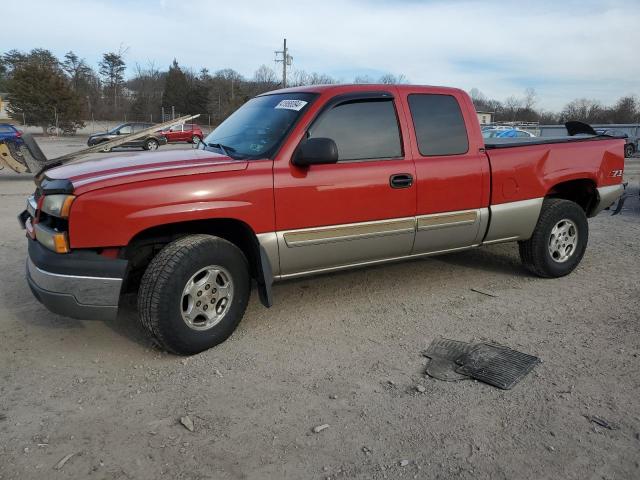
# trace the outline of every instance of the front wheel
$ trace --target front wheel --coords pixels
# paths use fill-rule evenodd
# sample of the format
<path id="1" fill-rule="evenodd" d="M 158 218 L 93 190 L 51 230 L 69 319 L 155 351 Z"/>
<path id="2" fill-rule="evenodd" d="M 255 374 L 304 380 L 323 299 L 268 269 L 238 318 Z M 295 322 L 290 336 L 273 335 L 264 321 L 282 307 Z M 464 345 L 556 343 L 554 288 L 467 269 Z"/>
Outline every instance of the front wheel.
<path id="1" fill-rule="evenodd" d="M 222 342 L 230 336 L 243 317 L 250 294 L 250 278 L 247 260 L 239 248 L 226 240 L 214 236 L 198 234 L 184 237 L 169 244 L 152 260 L 142 278 L 138 298 L 138 308 L 141 322 L 163 348 L 176 354 L 187 355 L 198 353 Z"/>
<path id="2" fill-rule="evenodd" d="M 565 276 L 574 270 L 580 262 L 585 252 L 588 241 L 588 223 L 585 212 L 580 206 L 573 202 L 561 199 L 546 199 L 543 204 L 539 219 L 532 236 L 529 240 L 519 242 L 519 251 L 522 262 L 530 271 L 539 276 L 549 278 Z"/>
<path id="3" fill-rule="evenodd" d="M 197 146 L 201 141 L 201 138 L 199 136 L 195 135 L 192 138 L 191 143 L 192 143 Z"/>
<path id="4" fill-rule="evenodd" d="M 158 149 L 159 145 L 157 140 L 153 139 L 149 139 L 145 142 L 144 147 L 144 149 L 149 151 L 153 151 Z"/>

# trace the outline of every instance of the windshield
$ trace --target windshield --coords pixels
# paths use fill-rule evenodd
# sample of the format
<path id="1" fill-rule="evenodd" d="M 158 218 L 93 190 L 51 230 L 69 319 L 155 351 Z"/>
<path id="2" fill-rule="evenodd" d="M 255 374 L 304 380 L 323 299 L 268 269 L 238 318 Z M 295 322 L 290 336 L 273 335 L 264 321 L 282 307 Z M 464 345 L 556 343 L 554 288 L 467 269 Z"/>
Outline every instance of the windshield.
<path id="1" fill-rule="evenodd" d="M 215 148 L 235 158 L 262 158 L 269 157 L 278 147 L 293 125 L 317 95 L 312 93 L 285 93 L 256 97 L 250 100 L 231 115 L 206 137 L 203 143 L 207 147 Z"/>

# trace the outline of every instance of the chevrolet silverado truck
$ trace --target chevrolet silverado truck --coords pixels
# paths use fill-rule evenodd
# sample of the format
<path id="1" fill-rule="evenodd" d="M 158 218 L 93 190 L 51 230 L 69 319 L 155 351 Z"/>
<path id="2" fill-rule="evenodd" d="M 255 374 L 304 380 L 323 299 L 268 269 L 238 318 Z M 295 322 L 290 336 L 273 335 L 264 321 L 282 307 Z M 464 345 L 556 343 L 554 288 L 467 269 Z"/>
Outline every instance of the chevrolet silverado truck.
<path id="1" fill-rule="evenodd" d="M 115 317 L 123 292 L 136 292 L 140 321 L 163 348 L 178 354 L 194 354 L 228 339 L 244 315 L 254 280 L 263 305 L 271 306 L 273 281 L 462 250 L 502 242 L 518 242 L 523 265 L 540 277 L 561 277 L 573 271 L 584 256 L 589 234 L 587 220 L 611 205 L 622 193 L 624 139 L 591 133 L 557 138 L 483 139 L 474 107 L 466 92 L 452 88 L 402 85 L 334 85 L 283 89 L 259 95 L 242 106 L 193 149 L 161 152 L 151 157 L 140 154 L 79 160 L 47 170 L 36 179 L 37 188 L 19 219 L 28 232 L 27 280 L 36 298 L 54 313 L 83 319 Z"/>

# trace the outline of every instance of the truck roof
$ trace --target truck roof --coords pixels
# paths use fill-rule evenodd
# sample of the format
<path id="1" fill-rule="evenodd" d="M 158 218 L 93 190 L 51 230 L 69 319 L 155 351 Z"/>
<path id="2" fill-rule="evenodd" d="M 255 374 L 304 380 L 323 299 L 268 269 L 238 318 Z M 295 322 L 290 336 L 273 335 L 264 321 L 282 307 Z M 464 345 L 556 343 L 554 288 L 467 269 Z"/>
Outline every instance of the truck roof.
<path id="1" fill-rule="evenodd" d="M 338 92 L 343 93 L 363 91 L 382 90 L 389 89 L 390 87 L 399 89 L 401 91 L 409 91 L 413 92 L 422 91 L 432 93 L 448 94 L 465 92 L 462 89 L 449 87 L 424 85 L 392 84 L 386 84 L 373 83 L 369 84 L 333 84 L 315 85 L 292 87 L 274 90 L 260 94 L 265 95 L 284 93 L 313 93 Z"/>

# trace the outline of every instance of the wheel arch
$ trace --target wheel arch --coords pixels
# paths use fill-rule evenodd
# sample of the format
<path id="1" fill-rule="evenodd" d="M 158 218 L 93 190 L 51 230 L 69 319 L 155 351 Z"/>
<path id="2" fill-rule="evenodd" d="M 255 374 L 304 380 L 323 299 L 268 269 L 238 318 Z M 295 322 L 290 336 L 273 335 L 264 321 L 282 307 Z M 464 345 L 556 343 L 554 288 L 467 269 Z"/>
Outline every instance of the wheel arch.
<path id="1" fill-rule="evenodd" d="M 272 297 L 271 286 L 273 282 L 273 276 L 271 262 L 267 253 L 261 245 L 257 235 L 250 226 L 241 220 L 230 218 L 215 218 L 217 219 L 195 220 L 157 225 L 138 232 L 121 251 L 120 256 L 129 260 L 130 266 L 125 279 L 125 288 L 130 290 L 136 287 L 147 266 L 158 252 L 166 245 L 182 237 L 194 234 L 207 234 L 225 239 L 239 248 L 245 256 L 249 264 L 250 274 L 257 282 L 261 302 L 269 308 L 272 304 Z"/>
<path id="2" fill-rule="evenodd" d="M 579 178 L 558 183 L 551 187 L 544 198 L 557 198 L 572 201 L 580 206 L 585 212 L 589 216 L 596 206 L 598 202 L 598 194 L 596 182 L 588 178 Z"/>

